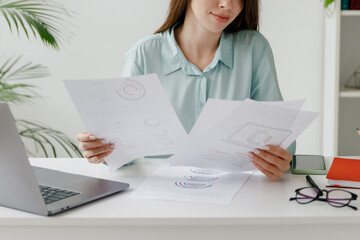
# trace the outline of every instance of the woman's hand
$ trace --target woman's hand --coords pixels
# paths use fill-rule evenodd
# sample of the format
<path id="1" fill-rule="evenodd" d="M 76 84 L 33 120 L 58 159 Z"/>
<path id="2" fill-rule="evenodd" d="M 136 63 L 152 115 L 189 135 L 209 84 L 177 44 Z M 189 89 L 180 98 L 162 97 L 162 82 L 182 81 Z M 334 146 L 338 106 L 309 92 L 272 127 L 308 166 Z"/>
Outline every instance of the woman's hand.
<path id="1" fill-rule="evenodd" d="M 270 145 L 266 145 L 263 149 L 258 149 L 248 154 L 250 158 L 253 163 L 263 174 L 269 178 L 274 180 L 284 175 L 285 172 L 290 169 L 290 162 L 292 159 L 292 155 L 286 150 L 280 147 Z"/>
<path id="2" fill-rule="evenodd" d="M 93 134 L 85 132 L 84 132 L 77 134 L 77 139 L 80 143 L 79 144 L 79 148 L 83 150 L 83 155 L 89 162 L 90 163 L 100 163 L 104 162 L 104 158 L 111 154 L 113 151 L 115 147 L 113 144 L 108 143 L 103 139 L 97 139 Z"/>

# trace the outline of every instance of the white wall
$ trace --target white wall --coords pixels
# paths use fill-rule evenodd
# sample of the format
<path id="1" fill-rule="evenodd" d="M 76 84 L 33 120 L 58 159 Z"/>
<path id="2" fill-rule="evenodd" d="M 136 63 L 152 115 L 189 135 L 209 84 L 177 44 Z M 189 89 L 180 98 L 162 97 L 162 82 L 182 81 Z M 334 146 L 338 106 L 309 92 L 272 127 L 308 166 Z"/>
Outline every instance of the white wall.
<path id="1" fill-rule="evenodd" d="M 323 33 L 324 29 L 323 18 L 323 1 L 319 0 L 262 0 L 262 20 L 261 31 L 268 39 L 273 49 L 278 73 L 279 83 L 285 100 L 296 99 L 307 99 L 303 109 L 306 110 L 320 112 L 321 114 L 297 140 L 297 153 L 322 154 L 322 113 L 323 55 Z"/>
<path id="2" fill-rule="evenodd" d="M 169 0 L 137 0 L 129 1 L 107 0 L 61 0 L 67 9 L 72 10 L 77 14 L 72 23 L 78 27 L 73 28 L 74 36 L 71 42 L 59 52 L 47 49 L 38 41 L 27 41 L 24 36 L 20 40 L 15 34 L 11 36 L 2 18 L 0 22 L 0 57 L 18 54 L 23 54 L 27 60 L 46 65 L 51 69 L 52 77 L 32 81 L 41 88 L 39 92 L 45 97 L 45 101 L 41 99 L 33 105 L 12 106 L 13 112 L 16 118 L 25 118 L 43 122 L 52 127 L 60 130 L 75 138 L 76 134 L 84 129 L 82 124 L 62 83 L 62 78 L 108 78 L 120 76 L 122 56 L 140 38 L 151 34 L 160 26 L 166 16 Z M 286 100 L 303 98 L 307 100 L 304 109 L 321 112 L 322 100 L 323 15 L 322 2 L 317 0 L 262 0 L 261 31 L 267 38 L 272 46 L 275 58 L 281 90 Z M 321 153 L 321 116 L 298 138 L 298 153 Z"/>

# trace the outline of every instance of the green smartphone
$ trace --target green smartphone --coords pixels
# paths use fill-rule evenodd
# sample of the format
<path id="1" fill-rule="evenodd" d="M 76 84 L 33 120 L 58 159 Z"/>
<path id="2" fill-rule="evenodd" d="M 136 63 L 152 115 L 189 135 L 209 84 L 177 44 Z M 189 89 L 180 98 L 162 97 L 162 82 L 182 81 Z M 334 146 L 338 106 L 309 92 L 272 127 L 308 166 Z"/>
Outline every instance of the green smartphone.
<path id="1" fill-rule="evenodd" d="M 294 174 L 304 174 L 317 175 L 325 175 L 327 172 L 325 163 L 324 158 L 322 155 L 294 155 L 293 158 L 291 165 L 291 172 Z"/>

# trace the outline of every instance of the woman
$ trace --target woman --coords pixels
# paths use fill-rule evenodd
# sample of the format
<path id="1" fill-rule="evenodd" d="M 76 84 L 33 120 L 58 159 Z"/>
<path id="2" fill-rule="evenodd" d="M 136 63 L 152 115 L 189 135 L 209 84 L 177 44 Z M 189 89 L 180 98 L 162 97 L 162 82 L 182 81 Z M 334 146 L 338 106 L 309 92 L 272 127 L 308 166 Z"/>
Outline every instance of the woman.
<path id="1" fill-rule="evenodd" d="M 259 0 L 171 0 L 168 17 L 163 25 L 158 29 L 154 35 L 139 41 L 124 57 L 122 73 L 123 76 L 133 76 L 153 73 L 157 73 L 164 88 L 179 118 L 187 132 L 190 131 L 208 98 L 239 100 L 250 98 L 255 100 L 270 101 L 283 100 L 278 85 L 272 52 L 267 40 L 258 32 L 259 12 Z M 284 174 L 289 168 L 289 164 L 295 151 L 294 143 L 288 151 L 276 146 L 267 146 L 249 153 L 250 158 L 255 166 L 269 178 L 276 179 Z M 84 132 L 79 134 L 77 138 L 80 142 L 80 148 L 84 149 L 83 155 L 92 163 L 102 163 L 115 147 L 89 133 Z"/>

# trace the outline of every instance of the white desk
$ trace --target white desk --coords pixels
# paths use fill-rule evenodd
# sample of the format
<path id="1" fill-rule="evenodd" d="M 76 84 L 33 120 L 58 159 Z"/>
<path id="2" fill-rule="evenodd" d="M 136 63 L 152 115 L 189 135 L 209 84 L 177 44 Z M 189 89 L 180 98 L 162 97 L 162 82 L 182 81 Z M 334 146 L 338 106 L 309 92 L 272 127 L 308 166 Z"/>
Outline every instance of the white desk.
<path id="1" fill-rule="evenodd" d="M 360 200 L 354 201 L 353 205 L 358 206 L 359 212 L 346 207 L 339 209 L 330 206 L 323 202 L 315 202 L 305 205 L 300 205 L 294 201 L 290 202 L 289 198 L 294 196 L 294 189 L 308 185 L 303 175 L 293 175 L 288 173 L 278 181 L 271 181 L 261 175 L 253 175 L 240 190 L 230 205 L 216 205 L 154 200 L 137 200 L 128 198 L 129 193 L 135 188 L 162 163 L 164 159 L 145 159 L 139 160 L 133 165 L 110 173 L 104 164 L 96 165 L 89 164 L 85 159 L 30 159 L 33 165 L 108 179 L 122 181 L 130 183 L 130 190 L 92 203 L 52 217 L 43 217 L 28 213 L 6 208 L 0 206 L 0 239 L 49 239 L 49 235 L 54 239 L 84 239 L 88 240 L 121 239 L 127 240 L 193 239 L 289 239 L 358 239 L 360 232 Z M 325 187 L 325 176 L 312 176 L 321 189 Z M 356 193 L 360 196 L 360 191 L 350 190 Z"/>

